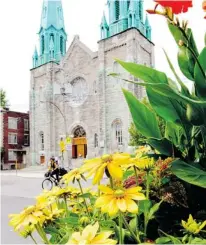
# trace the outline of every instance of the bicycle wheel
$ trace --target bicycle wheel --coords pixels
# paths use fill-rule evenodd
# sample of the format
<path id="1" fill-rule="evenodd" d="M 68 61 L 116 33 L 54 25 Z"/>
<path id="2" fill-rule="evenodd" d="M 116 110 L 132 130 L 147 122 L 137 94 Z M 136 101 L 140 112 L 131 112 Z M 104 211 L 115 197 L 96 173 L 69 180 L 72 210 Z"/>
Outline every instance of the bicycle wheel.
<path id="1" fill-rule="evenodd" d="M 42 189 L 47 190 L 51 190 L 53 186 L 53 182 L 49 179 L 48 178 L 46 179 L 42 182 Z"/>

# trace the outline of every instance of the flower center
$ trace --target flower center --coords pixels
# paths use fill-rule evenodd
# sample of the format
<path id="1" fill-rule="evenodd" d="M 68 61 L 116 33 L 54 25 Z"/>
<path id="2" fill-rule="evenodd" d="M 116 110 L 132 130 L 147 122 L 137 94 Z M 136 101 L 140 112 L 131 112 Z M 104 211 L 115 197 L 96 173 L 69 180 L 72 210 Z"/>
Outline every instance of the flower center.
<path id="1" fill-rule="evenodd" d="M 115 191 L 114 194 L 116 197 L 124 197 L 124 191 L 120 189 L 119 189 Z"/>

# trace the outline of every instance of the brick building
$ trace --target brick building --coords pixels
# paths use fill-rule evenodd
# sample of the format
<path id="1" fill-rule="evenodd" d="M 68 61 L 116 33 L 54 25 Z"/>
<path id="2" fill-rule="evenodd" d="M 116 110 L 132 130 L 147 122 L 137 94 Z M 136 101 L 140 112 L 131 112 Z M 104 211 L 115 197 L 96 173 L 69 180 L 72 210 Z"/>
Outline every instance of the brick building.
<path id="1" fill-rule="evenodd" d="M 28 113 L 24 113 L 11 111 L 2 110 L 1 113 L 1 164 L 1 168 L 6 169 L 10 169 L 15 168 L 15 164 L 17 160 L 18 166 L 19 168 L 23 168 L 24 166 L 27 162 L 29 146 L 29 115 Z"/>

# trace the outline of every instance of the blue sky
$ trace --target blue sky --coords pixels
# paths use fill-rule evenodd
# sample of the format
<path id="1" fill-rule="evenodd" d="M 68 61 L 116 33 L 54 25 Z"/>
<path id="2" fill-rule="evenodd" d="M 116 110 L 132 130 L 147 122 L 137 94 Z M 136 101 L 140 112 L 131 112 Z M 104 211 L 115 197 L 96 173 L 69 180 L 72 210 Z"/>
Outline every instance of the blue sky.
<path id="1" fill-rule="evenodd" d="M 27 111 L 29 108 L 30 69 L 32 64 L 32 55 L 36 44 L 38 48 L 38 35 L 36 34 L 39 30 L 42 5 L 43 0 L 9 0 L 5 1 L 1 1 L 1 13 L 0 17 L 1 29 L 0 49 L 1 59 L 0 86 L 6 91 L 12 110 Z M 107 0 L 62 0 L 63 4 L 66 30 L 68 34 L 68 40 L 67 49 L 75 34 L 80 35 L 80 40 L 86 44 L 93 51 L 97 51 L 97 42 L 100 36 L 99 26 L 103 11 L 107 9 L 106 4 Z M 155 51 L 156 61 L 156 68 L 163 71 L 170 72 L 162 51 L 162 47 L 166 49 L 173 62 L 176 63 L 176 46 L 168 30 L 164 19 L 159 16 L 148 16 L 153 29 L 153 41 L 156 45 Z M 201 8 L 202 0 L 195 0 L 194 7 L 186 14 L 182 15 L 182 17 L 189 20 L 189 24 L 194 30 L 195 37 L 199 48 L 203 47 L 204 34 L 206 29 L 206 21 L 202 19 L 204 15 Z M 145 9 L 154 6 L 153 0 L 145 0 Z"/>

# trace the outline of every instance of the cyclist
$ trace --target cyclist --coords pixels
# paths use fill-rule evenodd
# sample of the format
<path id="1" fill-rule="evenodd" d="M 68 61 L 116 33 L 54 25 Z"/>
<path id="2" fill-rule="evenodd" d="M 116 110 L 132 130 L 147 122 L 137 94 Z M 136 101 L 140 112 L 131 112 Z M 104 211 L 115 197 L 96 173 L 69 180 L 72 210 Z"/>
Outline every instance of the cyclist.
<path id="1" fill-rule="evenodd" d="M 55 174 L 57 182 L 59 182 L 59 172 L 58 161 L 55 161 L 55 159 L 53 156 L 50 160 L 49 165 L 49 171 L 51 172 L 51 176 L 54 176 Z"/>

